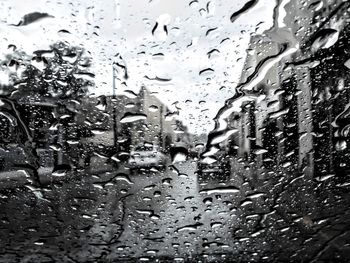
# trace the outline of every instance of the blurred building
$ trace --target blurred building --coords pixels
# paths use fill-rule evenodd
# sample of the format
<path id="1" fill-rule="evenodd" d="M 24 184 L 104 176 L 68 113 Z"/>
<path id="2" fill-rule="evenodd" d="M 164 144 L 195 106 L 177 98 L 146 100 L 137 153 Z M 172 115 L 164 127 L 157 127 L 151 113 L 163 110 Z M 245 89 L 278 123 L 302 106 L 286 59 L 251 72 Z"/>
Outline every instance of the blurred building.
<path id="1" fill-rule="evenodd" d="M 350 50 L 346 44 L 349 40 L 349 28 L 346 24 L 349 20 L 349 15 L 346 11 L 350 4 L 345 1 L 320 1 L 317 6 L 310 1 L 290 1 L 284 8 L 291 11 L 282 19 L 276 19 L 274 26 L 262 36 L 252 36 L 240 82 L 243 83 L 244 96 L 253 95 L 257 98 L 241 105 L 241 110 L 232 114 L 229 121 L 230 127 L 238 130 L 228 142 L 230 151 L 246 162 L 254 163 L 256 169 L 274 169 L 280 167 L 284 169 L 298 170 L 310 176 L 337 172 L 349 168 L 346 161 L 349 156 L 348 147 L 348 136 L 350 113 L 348 109 L 349 97 L 349 68 L 345 65 L 349 59 Z M 255 76 L 273 59 L 282 54 L 283 56 L 264 72 L 264 78 L 254 85 L 250 85 Z M 275 17 L 278 17 L 279 8 L 275 8 Z"/>
<path id="2" fill-rule="evenodd" d="M 247 51 L 247 55 L 241 77 L 240 83 L 243 83 L 242 88 L 247 96 L 254 95 L 256 99 L 242 103 L 239 112 L 235 112 L 229 117 L 230 128 L 238 130 L 229 141 L 230 152 L 235 153 L 237 157 L 247 162 L 255 162 L 258 169 L 267 166 L 277 165 L 280 162 L 279 155 L 282 149 L 281 144 L 278 140 L 278 130 L 281 125 L 281 121 L 274 117 L 281 109 L 279 92 L 279 67 L 273 67 L 269 69 L 263 79 L 257 85 L 251 86 L 251 80 L 257 75 L 259 70 L 262 70 L 263 63 L 273 58 L 279 51 L 279 47 L 278 43 L 274 42 L 266 36 L 253 36 Z M 262 150 L 266 148 L 270 148 L 268 152 Z M 275 124 L 275 127 L 270 126 Z"/>
<path id="3" fill-rule="evenodd" d="M 178 132 L 182 125 L 179 125 L 179 121 L 173 118 L 167 118 L 167 116 L 170 112 L 166 105 L 162 102 L 153 94 L 147 89 L 143 86 L 140 91 L 139 95 L 140 107 L 141 105 L 140 111 L 145 115 L 146 119 L 142 122 L 143 128 L 136 132 L 134 137 L 133 146 L 145 142 L 149 142 L 159 146 L 165 150 L 169 147 L 176 141 Z M 186 136 L 184 134 L 183 139 L 185 140 Z M 135 136 L 139 133 L 140 136 Z"/>
<path id="4" fill-rule="evenodd" d="M 157 97 L 144 87 L 142 87 L 139 93 L 132 96 L 121 95 L 109 96 L 101 96 L 97 98 L 88 98 L 83 101 L 76 119 L 79 127 L 86 127 L 84 135 L 81 135 L 80 142 L 86 145 L 92 145 L 95 149 L 97 145 L 103 152 L 123 154 L 127 155 L 133 147 L 147 143 L 158 146 L 164 151 L 168 151 L 170 147 L 177 144 L 190 145 L 190 136 L 187 131 L 187 127 L 182 124 L 182 122 L 174 118 L 168 118 L 170 112 L 166 105 L 160 101 Z"/>
<path id="5" fill-rule="evenodd" d="M 1 99 L 0 132 L 0 141 L 2 145 L 13 145 L 8 150 L 4 149 L 0 155 L 0 166 L 2 170 L 13 165 L 31 165 L 34 169 L 38 169 L 39 174 L 49 175 L 56 169 L 67 169 L 91 166 L 103 166 L 107 170 L 107 163 L 113 164 L 110 156 L 115 156 L 114 160 L 122 160 L 127 158 L 131 149 L 141 144 L 150 143 L 160 147 L 162 151 L 167 152 L 171 146 L 179 146 L 190 147 L 191 139 L 186 126 L 180 121 L 174 118 L 169 118 L 170 112 L 165 104 L 143 87 L 139 93 L 132 96 L 123 95 L 111 96 L 88 97 L 77 100 L 72 99 L 62 100 L 46 97 L 30 92 L 12 100 L 5 98 Z M 130 118 L 127 122 L 125 120 L 130 117 L 141 116 L 142 118 Z"/>
<path id="6" fill-rule="evenodd" d="M 350 40 L 350 26 L 348 25 L 339 31 L 339 39 L 333 46 L 327 49 L 318 50 L 315 55 L 322 62 L 315 67 L 310 69 L 311 79 L 311 85 L 313 94 L 312 99 L 314 134 L 315 168 L 315 173 L 320 175 L 329 174 L 341 174 L 344 172 L 350 172 L 350 165 L 349 161 L 350 153 L 350 135 L 349 131 L 350 119 L 350 111 L 349 107 L 350 99 L 350 69 L 347 63 L 350 58 L 350 48 L 348 44 Z"/>
<path id="7" fill-rule="evenodd" d="M 346 86 L 346 71 L 344 65 L 349 50 L 345 44 L 348 39 L 345 26 L 350 17 L 347 11 L 349 7 L 349 1 L 328 1 L 324 0 L 315 5 L 309 0 L 304 3 L 300 1 L 293 1 L 288 4 L 287 8 L 294 11 L 287 15 L 284 21 L 295 37 L 299 44 L 299 49 L 294 54 L 282 61 L 286 67 L 281 73 L 282 78 L 283 98 L 284 107 L 290 109 L 284 118 L 286 155 L 289 162 L 297 161 L 299 169 L 312 176 L 332 172 L 335 159 L 341 160 L 342 152 L 336 159 L 334 153 L 336 145 L 335 132 L 332 124 L 337 112 L 341 111 L 348 100 L 344 96 L 340 100 L 335 91 L 339 85 Z"/>

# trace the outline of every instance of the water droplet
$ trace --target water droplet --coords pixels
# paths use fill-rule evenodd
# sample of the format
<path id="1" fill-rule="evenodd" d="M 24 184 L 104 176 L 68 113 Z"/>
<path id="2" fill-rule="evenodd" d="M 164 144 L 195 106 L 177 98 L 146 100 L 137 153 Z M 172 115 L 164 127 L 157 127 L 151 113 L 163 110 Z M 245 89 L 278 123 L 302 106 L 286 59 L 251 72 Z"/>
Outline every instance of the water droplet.
<path id="1" fill-rule="evenodd" d="M 220 187 L 211 189 L 207 189 L 200 191 L 200 193 L 204 193 L 209 195 L 212 194 L 221 193 L 236 194 L 240 192 L 240 190 L 238 188 L 234 187 L 230 186 L 232 187 Z"/>
<path id="2" fill-rule="evenodd" d="M 255 6 L 258 2 L 258 0 L 251 0 L 244 4 L 244 6 L 237 11 L 232 14 L 230 18 L 231 22 L 233 23 L 243 14 L 247 12 Z"/>
<path id="3" fill-rule="evenodd" d="M 327 29 L 323 29 L 319 32 L 317 34 L 314 39 L 315 39 L 312 44 L 312 49 L 315 51 L 319 49 L 326 49 L 332 46 L 337 42 L 339 37 L 339 33 L 338 31 L 334 29 L 329 28 Z"/>
<path id="4" fill-rule="evenodd" d="M 123 123 L 128 123 L 135 122 L 141 120 L 145 120 L 147 117 L 147 115 L 138 113 L 127 113 L 121 118 L 120 122 Z"/>

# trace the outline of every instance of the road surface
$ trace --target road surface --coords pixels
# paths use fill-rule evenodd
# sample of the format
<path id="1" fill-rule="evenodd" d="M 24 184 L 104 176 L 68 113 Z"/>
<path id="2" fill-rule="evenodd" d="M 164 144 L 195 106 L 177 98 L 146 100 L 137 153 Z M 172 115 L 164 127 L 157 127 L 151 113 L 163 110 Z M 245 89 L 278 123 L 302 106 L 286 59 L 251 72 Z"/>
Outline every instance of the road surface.
<path id="1" fill-rule="evenodd" d="M 269 262 L 276 256 L 281 259 L 301 260 L 304 256 L 309 259 L 321 259 L 327 255 L 348 255 L 349 251 L 349 213 L 348 206 L 349 198 L 345 190 L 339 188 L 336 196 L 324 195 L 326 190 L 333 194 L 335 189 L 315 189 L 313 184 L 305 184 L 302 177 L 287 181 L 284 175 L 271 174 L 258 184 L 254 184 L 243 174 L 232 171 L 231 178 L 225 184 L 213 181 L 206 185 L 199 185 L 195 171 L 197 167 L 195 161 L 190 160 L 181 163 L 169 164 L 165 171 L 131 171 L 122 167 L 108 171 L 79 174 L 68 174 L 43 188 L 36 188 L 30 185 L 13 189 L 0 190 L 0 262 L 199 262 L 232 262 L 233 260 L 247 262 Z M 324 205 L 325 201 L 332 201 L 332 206 Z"/>

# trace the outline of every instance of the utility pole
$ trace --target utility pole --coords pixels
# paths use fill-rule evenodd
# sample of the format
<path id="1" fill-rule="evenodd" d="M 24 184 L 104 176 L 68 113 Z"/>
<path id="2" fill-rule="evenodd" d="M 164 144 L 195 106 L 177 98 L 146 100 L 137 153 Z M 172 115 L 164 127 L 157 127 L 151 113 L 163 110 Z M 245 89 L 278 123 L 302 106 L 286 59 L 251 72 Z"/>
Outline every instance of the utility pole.
<path id="1" fill-rule="evenodd" d="M 115 77 L 116 79 L 115 70 L 112 64 L 112 70 L 113 84 L 112 86 L 113 90 L 112 94 L 113 94 L 111 103 L 113 108 L 113 126 L 114 142 L 114 146 L 118 151 L 118 129 L 117 116 L 117 112 L 116 105 L 117 107 L 116 94 L 116 90 L 115 92 L 116 86 L 116 82 Z"/>
<path id="2" fill-rule="evenodd" d="M 164 126 L 163 124 L 164 118 L 163 119 L 164 113 L 164 109 L 163 105 L 161 105 L 159 111 L 160 128 L 159 135 L 159 146 L 164 150 L 165 148 L 163 144 L 163 142 L 164 130 L 163 132 Z"/>

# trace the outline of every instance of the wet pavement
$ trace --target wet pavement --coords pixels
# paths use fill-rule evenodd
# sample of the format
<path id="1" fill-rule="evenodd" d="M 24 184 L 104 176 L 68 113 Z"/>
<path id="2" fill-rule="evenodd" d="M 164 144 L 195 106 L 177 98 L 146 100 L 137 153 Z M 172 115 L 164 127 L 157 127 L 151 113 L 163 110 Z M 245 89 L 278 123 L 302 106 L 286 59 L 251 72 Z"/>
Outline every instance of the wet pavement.
<path id="1" fill-rule="evenodd" d="M 254 182 L 244 174 L 233 171 L 229 182 L 223 183 L 211 181 L 206 185 L 199 185 L 196 173 L 196 161 L 188 161 L 181 163 L 169 164 L 164 172 L 140 170 L 131 172 L 121 166 L 118 170 L 100 173 L 73 175 L 68 174 L 43 188 L 23 187 L 1 191 L 0 201 L 1 217 L 0 225 L 1 231 L 0 262 L 199 262 L 230 262 L 234 261 L 247 262 L 270 262 L 274 259 L 300 261 L 304 258 L 316 262 L 338 257 L 340 261 L 350 256 L 349 209 L 349 199 L 346 188 L 334 182 L 315 184 L 305 184 L 305 177 L 289 177 L 271 173 L 268 178 Z"/>

